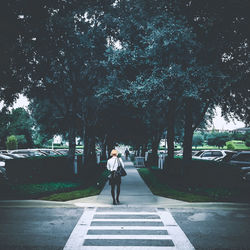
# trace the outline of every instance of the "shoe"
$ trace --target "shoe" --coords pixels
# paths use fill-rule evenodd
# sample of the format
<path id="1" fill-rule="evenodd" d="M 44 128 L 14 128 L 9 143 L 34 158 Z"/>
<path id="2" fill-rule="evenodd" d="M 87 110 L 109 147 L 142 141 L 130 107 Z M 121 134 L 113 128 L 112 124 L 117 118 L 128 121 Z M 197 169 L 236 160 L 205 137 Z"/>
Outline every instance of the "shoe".
<path id="1" fill-rule="evenodd" d="M 120 203 L 119 199 L 116 199 L 117 204 L 121 204 Z"/>
<path id="2" fill-rule="evenodd" d="M 113 205 L 116 205 L 116 203 L 117 202 L 113 201 Z"/>

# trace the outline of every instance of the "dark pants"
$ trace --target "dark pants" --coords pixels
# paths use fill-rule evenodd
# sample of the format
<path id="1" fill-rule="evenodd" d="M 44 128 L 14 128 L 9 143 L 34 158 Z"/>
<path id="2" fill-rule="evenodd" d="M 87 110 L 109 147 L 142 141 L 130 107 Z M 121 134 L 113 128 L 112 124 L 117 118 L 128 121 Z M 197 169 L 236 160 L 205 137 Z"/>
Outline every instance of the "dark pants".
<path id="1" fill-rule="evenodd" d="M 119 201 L 120 187 L 120 183 L 115 183 L 117 184 L 112 183 L 111 186 L 111 193 L 113 200 L 113 202 L 117 201 L 118 202 Z M 116 200 L 115 197 L 115 187 L 117 187 L 116 190 Z"/>

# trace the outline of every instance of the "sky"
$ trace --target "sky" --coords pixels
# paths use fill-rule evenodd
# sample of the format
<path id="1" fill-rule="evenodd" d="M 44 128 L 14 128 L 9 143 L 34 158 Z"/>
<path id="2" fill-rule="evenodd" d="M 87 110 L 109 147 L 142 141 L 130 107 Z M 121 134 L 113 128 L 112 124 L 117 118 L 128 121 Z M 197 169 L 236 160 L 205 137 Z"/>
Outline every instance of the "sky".
<path id="1" fill-rule="evenodd" d="M 214 127 L 215 129 L 224 130 L 231 130 L 239 128 L 245 127 L 245 125 L 243 122 L 236 120 L 232 120 L 228 123 L 222 116 L 221 118 L 221 110 L 218 106 L 216 109 L 216 113 L 212 123 L 211 128 Z M 24 96 L 22 95 L 21 94 L 19 98 L 13 106 L 13 108 L 24 107 L 22 108 L 27 108 L 29 103 L 28 99 Z M 0 102 L 0 110 L 2 106 Z"/>

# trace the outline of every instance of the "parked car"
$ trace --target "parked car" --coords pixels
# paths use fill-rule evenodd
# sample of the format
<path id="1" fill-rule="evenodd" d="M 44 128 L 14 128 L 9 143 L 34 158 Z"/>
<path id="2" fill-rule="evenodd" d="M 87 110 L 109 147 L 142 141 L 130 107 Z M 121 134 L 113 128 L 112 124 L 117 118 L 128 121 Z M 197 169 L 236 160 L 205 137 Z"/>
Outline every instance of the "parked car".
<path id="1" fill-rule="evenodd" d="M 242 180 L 246 181 L 250 181 L 250 166 L 246 167 L 241 167 L 240 170 L 240 175 L 242 179 Z"/>
<path id="2" fill-rule="evenodd" d="M 196 156 L 197 157 L 201 155 L 204 151 L 205 150 L 201 150 L 199 151 L 195 151 L 194 154 L 192 150 L 192 157 Z"/>
<path id="3" fill-rule="evenodd" d="M 226 154 L 225 150 L 202 150 L 204 151 L 200 151 L 191 157 L 194 159 L 207 160 L 214 160 L 215 158 L 222 157 L 226 156 Z"/>
<path id="4" fill-rule="evenodd" d="M 38 151 L 48 156 L 57 156 L 61 154 L 56 151 L 51 149 L 37 149 Z"/>
<path id="5" fill-rule="evenodd" d="M 76 149 L 76 153 L 79 154 L 83 154 L 83 150 L 81 149 Z M 97 150 L 97 152 L 102 152 L 98 150 Z"/>
<path id="6" fill-rule="evenodd" d="M 183 151 L 181 149 L 180 151 L 176 151 L 174 152 L 175 156 L 183 156 Z"/>
<path id="7" fill-rule="evenodd" d="M 43 153 L 38 151 L 39 150 L 33 149 L 20 149 L 18 150 L 13 150 L 9 153 L 17 154 L 26 155 L 29 157 L 44 156 L 45 156 L 47 155 Z"/>
<path id="8" fill-rule="evenodd" d="M 2 154 L 0 154 L 0 161 L 4 161 L 14 159 L 12 157 Z"/>
<path id="9" fill-rule="evenodd" d="M 237 154 L 237 151 L 229 151 L 225 150 L 226 155 L 219 157 L 215 158 L 214 161 L 221 162 L 229 162 L 233 156 Z"/>
<path id="10" fill-rule="evenodd" d="M 8 150 L 0 150 L 0 153 L 8 153 Z"/>
<path id="11" fill-rule="evenodd" d="M 241 178 L 245 181 L 250 182 L 250 172 L 248 172 Z"/>
<path id="12" fill-rule="evenodd" d="M 63 155 L 67 155 L 68 153 L 68 149 L 57 149 L 55 150 Z"/>
<path id="13" fill-rule="evenodd" d="M 23 158 L 28 157 L 26 155 L 16 154 L 12 154 L 14 153 L 10 154 L 12 153 L 4 153 L 4 155 L 11 157 L 13 159 L 19 158 Z"/>
<path id="14" fill-rule="evenodd" d="M 5 166 L 5 162 L 0 161 L 0 185 L 6 183 L 6 182 L 8 179 L 6 172 Z"/>
<path id="15" fill-rule="evenodd" d="M 231 165 L 236 166 L 242 167 L 246 167 L 250 166 L 250 151 L 243 151 L 239 152 L 233 156 L 229 162 Z"/>

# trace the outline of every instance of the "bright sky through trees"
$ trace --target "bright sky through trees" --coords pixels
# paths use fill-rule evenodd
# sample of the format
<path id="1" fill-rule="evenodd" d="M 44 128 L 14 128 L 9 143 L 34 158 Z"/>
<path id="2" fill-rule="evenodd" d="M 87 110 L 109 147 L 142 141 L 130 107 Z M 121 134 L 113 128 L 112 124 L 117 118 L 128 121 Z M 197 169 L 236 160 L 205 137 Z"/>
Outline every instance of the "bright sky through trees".
<path id="1" fill-rule="evenodd" d="M 218 107 L 217 106 L 215 116 L 213 120 L 213 125 L 211 125 L 211 129 L 214 126 L 215 129 L 219 129 L 223 130 L 223 129 L 227 130 L 231 130 L 244 127 L 245 126 L 243 122 L 236 120 L 232 120 L 228 123 L 221 115 L 221 109 Z M 13 108 L 23 107 L 26 109 L 29 103 L 27 99 L 27 98 L 22 95 L 21 94 L 18 100 L 17 100 L 13 106 Z M 1 109 L 1 105 L 0 103 L 0 107 Z"/>

